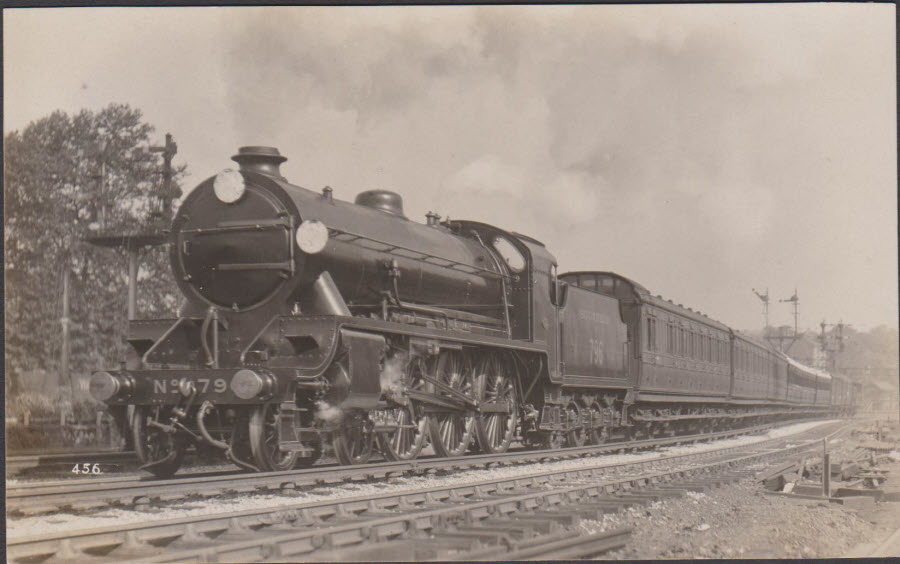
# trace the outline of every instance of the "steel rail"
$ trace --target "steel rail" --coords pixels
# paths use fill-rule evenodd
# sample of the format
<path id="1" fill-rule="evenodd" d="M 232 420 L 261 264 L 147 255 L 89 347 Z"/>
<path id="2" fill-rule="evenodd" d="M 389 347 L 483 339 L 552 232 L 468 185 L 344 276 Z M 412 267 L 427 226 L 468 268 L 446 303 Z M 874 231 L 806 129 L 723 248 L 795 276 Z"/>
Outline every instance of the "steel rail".
<path id="1" fill-rule="evenodd" d="M 726 483 L 753 472 L 733 473 L 734 467 L 791 455 L 819 447 L 828 426 L 752 444 L 632 462 L 535 473 L 465 484 L 289 505 L 282 507 L 169 520 L 54 534 L 48 536 L 7 539 L 8 556 L 12 562 L 83 561 L 98 558 L 105 562 L 218 561 L 249 561 L 295 559 L 309 560 L 436 559 L 486 559 L 575 558 L 589 556 L 624 545 L 625 531 L 574 536 L 570 525 L 585 516 L 604 514 L 611 507 L 641 503 L 674 496 L 693 487 Z M 449 552 L 432 553 L 438 546 L 449 547 Z M 393 557 L 380 559 L 386 549 Z M 841 427 L 824 438 L 843 432 Z"/>
<path id="2" fill-rule="evenodd" d="M 63 480 L 51 482 L 24 482 L 7 486 L 7 515 L 34 515 L 68 509 L 84 511 L 112 506 L 129 507 L 144 505 L 155 499 L 173 501 L 192 496 L 215 496 L 226 492 L 281 491 L 358 479 L 387 478 L 394 475 L 475 468 L 493 465 L 515 465 L 653 448 L 720 439 L 769 430 L 774 423 L 702 435 L 690 435 L 588 446 L 541 450 L 514 450 L 497 454 L 477 454 L 445 458 L 424 458 L 408 461 L 383 462 L 349 466 L 315 466 L 308 469 L 257 473 L 247 473 L 236 470 L 204 475 L 191 475 L 167 479 L 121 476 Z"/>

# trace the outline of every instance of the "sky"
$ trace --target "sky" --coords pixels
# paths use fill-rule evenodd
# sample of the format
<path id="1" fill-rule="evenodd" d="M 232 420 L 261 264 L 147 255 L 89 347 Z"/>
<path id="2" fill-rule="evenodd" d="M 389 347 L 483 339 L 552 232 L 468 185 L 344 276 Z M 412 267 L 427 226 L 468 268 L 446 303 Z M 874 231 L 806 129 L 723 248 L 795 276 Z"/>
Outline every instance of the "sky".
<path id="1" fill-rule="evenodd" d="M 558 260 L 560 270 L 612 270 L 640 282 L 653 293 L 689 306 L 738 329 L 756 330 L 763 326 L 762 305 L 750 288 L 770 290 L 772 325 L 793 324 L 790 304 L 777 302 L 799 292 L 801 329 L 842 320 L 858 329 L 898 325 L 897 232 L 896 39 L 894 4 L 828 4 L 215 8 L 69 8 L 4 10 L 4 134 L 60 109 L 70 113 L 126 102 L 156 127 L 155 144 L 169 131 L 179 146 L 175 162 L 189 165 L 185 190 L 234 163 L 230 159 L 240 145 L 272 145 L 289 158 L 281 170 L 292 183 L 317 191 L 329 184 L 339 199 L 352 201 L 359 191 L 382 188 L 402 194 L 407 217 L 424 222 L 425 212 L 483 221 L 541 239 Z"/>

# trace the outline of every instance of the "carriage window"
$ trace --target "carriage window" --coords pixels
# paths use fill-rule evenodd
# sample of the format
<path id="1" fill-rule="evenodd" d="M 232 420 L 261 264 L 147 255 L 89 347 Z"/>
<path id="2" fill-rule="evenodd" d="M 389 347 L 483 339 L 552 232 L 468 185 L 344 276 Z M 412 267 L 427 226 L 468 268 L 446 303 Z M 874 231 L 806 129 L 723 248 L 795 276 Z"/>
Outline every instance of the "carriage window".
<path id="1" fill-rule="evenodd" d="M 657 350 L 656 341 L 656 319 L 648 317 L 647 320 L 647 350 L 653 351 Z"/>
<path id="2" fill-rule="evenodd" d="M 591 276 L 588 276 L 581 280 L 579 285 L 583 288 L 593 291 L 597 291 L 597 281 L 595 277 Z"/>
<path id="3" fill-rule="evenodd" d="M 494 247 L 507 264 L 511 270 L 518 273 L 524 269 L 525 265 L 525 259 L 510 241 L 502 237 L 495 237 L 492 243 Z"/>

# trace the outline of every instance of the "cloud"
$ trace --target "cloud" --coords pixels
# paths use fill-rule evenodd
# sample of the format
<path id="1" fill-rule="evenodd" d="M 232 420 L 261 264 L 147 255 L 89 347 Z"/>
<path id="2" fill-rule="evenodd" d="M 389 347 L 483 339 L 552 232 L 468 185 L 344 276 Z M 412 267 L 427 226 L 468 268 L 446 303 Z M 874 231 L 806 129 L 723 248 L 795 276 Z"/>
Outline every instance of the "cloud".
<path id="1" fill-rule="evenodd" d="M 272 144 L 290 159 L 281 169 L 292 182 L 316 190 L 330 184 L 338 198 L 352 201 L 357 191 L 381 187 L 402 193 L 408 217 L 421 219 L 426 211 L 486 221 L 543 239 L 563 267 L 621 270 L 654 290 L 700 308 L 728 322 L 749 327 L 759 324 L 756 300 L 743 285 L 800 288 L 812 319 L 839 312 L 860 325 L 896 322 L 896 110 L 894 8 L 886 5 L 755 5 L 573 6 L 311 7 L 125 11 L 98 21 L 95 10 L 12 13 L 4 21 L 8 86 L 4 113 L 21 124 L 23 108 L 63 106 L 87 99 L 79 85 L 90 83 L 91 104 L 108 95 L 152 108 L 146 115 L 162 131 L 172 131 L 198 180 L 222 168 L 239 145 Z"/>

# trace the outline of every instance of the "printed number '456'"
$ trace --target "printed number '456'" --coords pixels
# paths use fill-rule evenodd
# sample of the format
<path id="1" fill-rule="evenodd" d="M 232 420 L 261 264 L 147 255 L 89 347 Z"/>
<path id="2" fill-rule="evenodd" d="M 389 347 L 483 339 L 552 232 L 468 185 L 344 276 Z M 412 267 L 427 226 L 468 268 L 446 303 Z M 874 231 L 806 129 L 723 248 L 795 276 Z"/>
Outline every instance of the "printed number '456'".
<path id="1" fill-rule="evenodd" d="M 100 469 L 99 464 L 96 463 L 92 465 L 88 463 L 82 463 L 81 465 L 77 464 L 72 468 L 72 473 L 79 474 L 100 474 L 102 473 Z"/>

